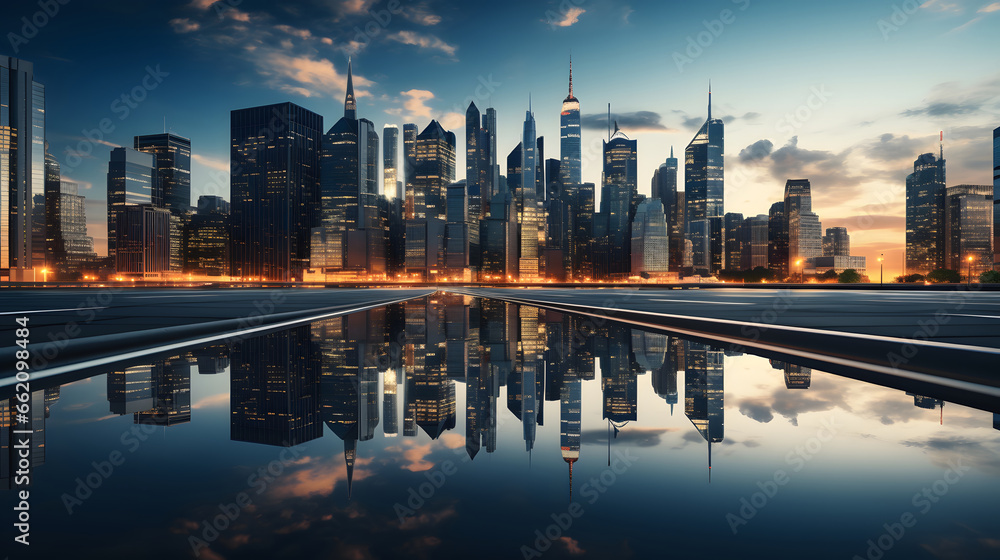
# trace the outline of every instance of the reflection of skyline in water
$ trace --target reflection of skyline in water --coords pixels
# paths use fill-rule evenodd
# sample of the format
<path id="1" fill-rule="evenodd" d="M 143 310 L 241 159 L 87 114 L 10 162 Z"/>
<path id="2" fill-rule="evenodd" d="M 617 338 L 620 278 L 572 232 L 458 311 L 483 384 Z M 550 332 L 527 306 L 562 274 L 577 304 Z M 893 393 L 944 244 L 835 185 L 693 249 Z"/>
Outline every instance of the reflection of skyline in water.
<path id="1" fill-rule="evenodd" d="M 440 295 L 245 339 L 231 346 L 208 346 L 146 364 L 127 365 L 106 374 L 108 410 L 113 415 L 132 415 L 134 423 L 170 427 L 192 422 L 191 369 L 204 376 L 230 372 L 230 436 L 233 441 L 287 447 L 321 438 L 324 424 L 343 442 L 349 495 L 354 465 L 364 442 L 372 440 L 381 425 L 383 437 L 417 438 L 420 430 L 435 441 L 456 428 L 458 415 L 464 410 L 465 451 L 470 459 L 498 451 L 498 428 L 508 414 L 519 422 L 529 463 L 539 427 L 547 420 L 558 425 L 560 456 L 568 466 L 571 493 L 573 466 L 581 458 L 583 384 L 599 379 L 602 418 L 607 421 L 608 445 L 638 417 L 638 384 L 646 377 L 670 416 L 679 402 L 678 375 L 683 373 L 684 413 L 707 446 L 707 467 L 712 468 L 712 445 L 725 442 L 724 358 L 741 354 L 666 334 L 501 301 Z M 60 395 L 59 387 L 31 392 L 34 468 L 45 463 L 46 419 Z M 0 488 L 11 489 L 16 458 L 10 451 L 14 427 L 12 399 L 0 401 Z M 797 391 L 810 389 L 812 369 L 771 359 L 770 367 L 783 372 L 785 388 Z M 907 392 L 916 408 L 945 411 L 943 400 Z M 464 384 L 465 403 L 456 401 L 456 383 Z M 1000 430 L 1000 414 L 993 414 L 993 427 Z"/>

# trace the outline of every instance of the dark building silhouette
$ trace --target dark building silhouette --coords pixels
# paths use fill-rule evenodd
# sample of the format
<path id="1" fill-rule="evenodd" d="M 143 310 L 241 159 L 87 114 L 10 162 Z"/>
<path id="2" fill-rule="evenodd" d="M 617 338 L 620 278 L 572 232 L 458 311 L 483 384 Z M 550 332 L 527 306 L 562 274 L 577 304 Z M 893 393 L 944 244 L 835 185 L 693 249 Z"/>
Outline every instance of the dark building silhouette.
<path id="1" fill-rule="evenodd" d="M 724 197 L 724 125 L 722 119 L 712 119 L 710 89 L 709 93 L 708 118 L 686 149 L 685 184 L 686 219 L 693 246 L 694 268 L 699 273 L 716 273 L 723 268 L 722 228 Z M 699 235 L 692 234 L 699 231 Z"/>
<path id="2" fill-rule="evenodd" d="M 768 220 L 768 267 L 778 273 L 780 279 L 789 276 L 789 261 L 787 221 L 785 215 L 785 202 L 775 202 L 770 208 Z"/>
<path id="3" fill-rule="evenodd" d="M 199 196 L 197 211 L 189 216 L 185 225 L 184 244 L 185 272 L 204 274 L 210 276 L 225 276 L 229 274 L 230 256 L 230 243 L 229 228 L 230 204 L 220 197 L 210 196 Z"/>
<path id="4" fill-rule="evenodd" d="M 708 444 L 708 466 L 711 470 L 711 444 L 724 441 L 724 394 L 723 390 L 724 372 L 724 353 L 707 345 L 688 341 L 685 355 L 685 414 Z"/>
<path id="5" fill-rule="evenodd" d="M 616 125 L 614 133 L 610 140 L 604 143 L 603 156 L 603 181 L 601 194 L 600 211 L 594 219 L 595 260 L 596 276 L 601 279 L 624 279 L 631 273 L 631 220 L 638 204 L 637 181 L 637 142 L 628 138 Z"/>
<path id="6" fill-rule="evenodd" d="M 945 256 L 945 221 L 946 177 L 945 162 L 942 151 L 941 158 L 929 153 L 920 155 L 914 163 L 914 172 L 906 177 L 906 272 L 910 274 L 917 273 L 926 274 L 934 270 L 946 267 Z"/>
<path id="7" fill-rule="evenodd" d="M 190 171 L 191 165 L 191 143 L 189 139 L 170 133 L 134 136 L 134 150 L 154 154 L 158 184 L 163 207 L 176 214 L 185 213 L 191 205 Z"/>
<path id="8" fill-rule="evenodd" d="M 672 146 L 670 156 L 654 173 L 651 188 L 652 198 L 659 199 L 662 203 L 669 233 L 669 269 L 677 273 L 683 265 L 683 241 L 685 230 L 683 220 L 683 210 L 677 202 L 677 183 L 678 161 L 674 156 Z"/>
<path id="9" fill-rule="evenodd" d="M 322 149 L 323 120 L 321 116 L 290 102 L 231 111 L 231 124 L 231 274 L 238 278 L 260 278 L 272 281 L 289 281 L 293 278 L 301 279 L 310 257 L 309 244 L 312 229 L 318 224 L 321 205 L 320 186 L 320 157 Z"/>

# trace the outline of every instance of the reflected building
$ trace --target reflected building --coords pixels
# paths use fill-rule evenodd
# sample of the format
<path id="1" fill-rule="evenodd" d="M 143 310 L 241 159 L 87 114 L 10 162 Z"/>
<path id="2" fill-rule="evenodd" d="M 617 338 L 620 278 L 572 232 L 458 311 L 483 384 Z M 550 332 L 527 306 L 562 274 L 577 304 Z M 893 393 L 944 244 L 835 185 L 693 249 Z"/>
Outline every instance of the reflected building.
<path id="1" fill-rule="evenodd" d="M 268 445 L 289 447 L 322 437 L 322 420 L 320 402 L 320 375 L 323 362 L 321 352 L 312 341 L 309 327 L 300 327 L 244 340 L 232 350 L 230 382 L 230 424 L 231 440 Z"/>
<path id="2" fill-rule="evenodd" d="M 439 438 L 444 432 L 456 428 L 456 401 L 454 381 L 448 377 L 446 369 L 446 354 L 447 342 L 442 321 L 443 310 L 435 299 L 405 302 L 406 316 L 406 341 L 404 363 L 406 378 L 404 413 L 404 436 L 417 436 L 417 426 L 433 439 Z"/>
<path id="3" fill-rule="evenodd" d="M 811 377 L 812 369 L 793 364 L 785 364 L 784 369 L 784 380 L 787 389 L 809 389 L 811 382 Z"/>
<path id="4" fill-rule="evenodd" d="M 137 413 L 150 410 L 154 407 L 155 401 L 154 379 L 160 376 L 161 364 L 142 364 L 120 369 L 110 372 L 106 375 L 107 391 L 107 396 L 112 414 L 121 415 Z"/>
<path id="5" fill-rule="evenodd" d="M 708 465 L 711 470 L 711 444 L 722 442 L 724 437 L 724 353 L 705 344 L 688 341 L 685 355 L 685 414 L 708 444 Z"/>
<path id="6" fill-rule="evenodd" d="M 153 368 L 152 387 L 153 392 L 152 405 L 148 410 L 134 412 L 134 423 L 164 426 L 171 426 L 191 422 L 191 390 L 190 385 L 191 369 L 190 362 L 186 359 L 179 357 L 175 357 L 159 363 Z"/>
<path id="7" fill-rule="evenodd" d="M 603 418 L 608 420 L 614 426 L 616 435 L 618 430 L 629 422 L 637 420 L 637 376 L 633 366 L 631 342 L 631 329 L 617 324 L 607 324 L 606 348 L 601 354 L 601 382 L 603 397 Z"/>
<path id="8" fill-rule="evenodd" d="M 683 352 L 684 340 L 674 337 L 668 340 L 663 363 L 660 367 L 652 370 L 651 381 L 654 392 L 670 406 L 671 415 L 673 414 L 674 406 L 678 401 L 677 375 Z"/>
<path id="9" fill-rule="evenodd" d="M 560 395 L 560 448 L 562 458 L 569 466 L 569 485 L 570 499 L 572 499 L 572 481 L 573 465 L 580 457 L 582 425 L 582 381 L 578 379 L 571 379 L 567 378 L 564 381 Z"/>

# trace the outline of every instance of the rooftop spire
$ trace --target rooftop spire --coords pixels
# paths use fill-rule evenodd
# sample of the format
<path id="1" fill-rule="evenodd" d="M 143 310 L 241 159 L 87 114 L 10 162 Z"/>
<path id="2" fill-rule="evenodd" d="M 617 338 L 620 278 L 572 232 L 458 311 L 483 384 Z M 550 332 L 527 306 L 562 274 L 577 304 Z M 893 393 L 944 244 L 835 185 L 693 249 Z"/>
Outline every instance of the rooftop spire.
<path id="1" fill-rule="evenodd" d="M 569 97 L 573 97 L 573 81 L 572 62 L 572 58 L 570 54 L 569 80 Z"/>
<path id="2" fill-rule="evenodd" d="M 357 117 L 357 109 L 356 100 L 354 92 L 352 72 L 352 61 L 349 56 L 347 84 L 347 89 L 345 103 L 345 118 L 356 119 Z"/>
<path id="3" fill-rule="evenodd" d="M 708 100 L 708 120 L 712 120 L 712 96 L 711 79 L 709 83 Z"/>
<path id="4" fill-rule="evenodd" d="M 674 150 L 672 145 L 671 147 L 670 158 L 673 159 L 674 157 Z"/>

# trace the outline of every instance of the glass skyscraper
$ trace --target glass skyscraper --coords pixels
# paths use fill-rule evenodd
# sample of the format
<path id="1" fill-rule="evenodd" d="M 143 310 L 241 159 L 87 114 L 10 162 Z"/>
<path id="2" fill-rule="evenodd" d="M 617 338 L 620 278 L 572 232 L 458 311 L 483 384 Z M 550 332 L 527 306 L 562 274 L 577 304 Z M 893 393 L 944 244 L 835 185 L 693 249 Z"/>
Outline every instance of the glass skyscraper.
<path id="1" fill-rule="evenodd" d="M 822 231 L 818 216 L 812 212 L 811 185 L 809 180 L 800 179 L 786 181 L 784 200 L 785 218 L 788 223 L 787 229 L 788 235 L 788 260 L 791 273 L 801 273 L 806 263 L 806 259 L 822 256 Z"/>
<path id="2" fill-rule="evenodd" d="M 32 201 L 34 194 L 43 194 L 45 177 L 45 90 L 43 85 L 34 81 L 32 63 L 10 57 L 0 56 L 0 276 L 15 280 L 33 280 L 32 243 Z"/>
<path id="3" fill-rule="evenodd" d="M 539 229 L 541 225 L 537 201 L 538 149 L 535 122 L 532 112 L 528 111 L 525 117 L 521 147 L 521 177 L 516 195 L 518 200 L 520 237 L 519 279 L 537 278 L 539 274 Z"/>
<path id="4" fill-rule="evenodd" d="M 599 214 L 595 217 L 594 236 L 597 243 L 595 261 L 596 274 L 599 279 L 622 278 L 631 272 L 630 256 L 631 252 L 631 219 L 637 204 L 637 141 L 629 139 L 616 125 L 614 134 L 610 140 L 604 143 L 603 154 L 603 181 Z"/>
<path id="5" fill-rule="evenodd" d="M 190 170 L 191 166 L 191 140 L 169 133 L 134 136 L 134 150 L 154 154 L 160 201 L 157 207 L 163 207 L 176 214 L 183 213 L 190 209 L 191 201 Z"/>
<path id="6" fill-rule="evenodd" d="M 490 201 L 500 190 L 500 172 L 497 143 L 497 114 L 495 109 L 490 106 L 482 117 L 482 132 L 483 136 L 487 182 L 483 186 L 481 195 L 484 201 Z M 487 206 L 484 202 L 484 214 Z"/>
<path id="7" fill-rule="evenodd" d="M 561 126 L 560 141 L 561 159 L 560 172 L 563 185 L 574 185 L 582 183 L 582 134 L 580 104 L 578 99 L 574 97 L 573 88 L 572 59 L 570 63 L 569 86 L 569 93 L 562 105 L 560 121 Z"/>
<path id="8" fill-rule="evenodd" d="M 631 243 L 631 271 L 633 275 L 662 275 L 669 271 L 669 232 L 661 201 L 655 198 L 645 200 L 639 204 L 632 224 Z"/>
<path id="9" fill-rule="evenodd" d="M 129 148 L 119 147 L 111 151 L 107 177 L 107 208 L 108 216 L 107 223 L 108 251 L 109 257 L 115 258 L 120 235 L 118 225 L 125 207 L 135 205 L 148 205 L 154 208 L 162 208 L 162 197 L 160 193 L 156 165 L 156 157 L 152 154 L 137 151 Z"/>
<path id="10" fill-rule="evenodd" d="M 946 267 L 958 271 L 965 276 L 970 270 L 974 279 L 984 272 L 993 268 L 993 249 L 992 245 L 993 223 L 993 187 L 989 185 L 960 185 L 947 188 L 946 195 L 945 226 L 945 245 Z"/>
<path id="11" fill-rule="evenodd" d="M 994 170 L 993 174 L 994 178 L 993 183 L 993 222 L 994 270 L 1000 263 L 1000 198 L 998 198 L 998 191 L 1000 191 L 1000 126 L 993 131 L 993 158 Z"/>
<path id="12" fill-rule="evenodd" d="M 403 133 L 403 176 L 405 200 L 404 207 L 404 219 L 413 219 L 415 216 L 415 204 L 414 183 L 416 167 L 416 142 L 418 134 L 418 129 L 416 124 L 404 124 Z"/>
<path id="13" fill-rule="evenodd" d="M 721 231 L 712 231 L 712 225 L 722 226 L 724 199 L 724 125 L 722 119 L 713 119 L 711 109 L 711 91 L 709 91 L 708 118 L 686 149 L 685 160 L 685 190 L 688 230 L 690 234 L 693 222 L 704 221 L 708 222 L 701 228 L 710 230 L 709 239 L 721 239 Z M 704 246 L 692 239 L 694 243 L 694 263 L 697 271 L 714 273 L 722 270 L 723 260 L 721 242 L 714 248 L 711 243 Z M 711 218 L 720 218 L 713 222 Z"/>
<path id="14" fill-rule="evenodd" d="M 919 155 L 914 164 L 914 172 L 906 177 L 906 272 L 924 274 L 945 267 L 945 231 L 946 163 L 942 154 L 940 158 L 931 153 Z"/>
<path id="15" fill-rule="evenodd" d="M 311 230 L 317 224 L 320 205 L 320 161 L 323 121 L 321 116 L 294 104 L 286 103 L 235 110 L 231 112 L 231 175 L 232 275 L 238 278 L 260 278 L 272 281 L 288 281 L 301 276 L 309 261 L 309 246 Z"/>
<path id="16" fill-rule="evenodd" d="M 398 173 L 399 149 L 399 130 L 397 126 L 391 124 L 385 126 L 383 130 L 383 193 L 386 197 L 390 197 L 402 200 L 404 197 L 403 184 L 399 179 Z"/>

